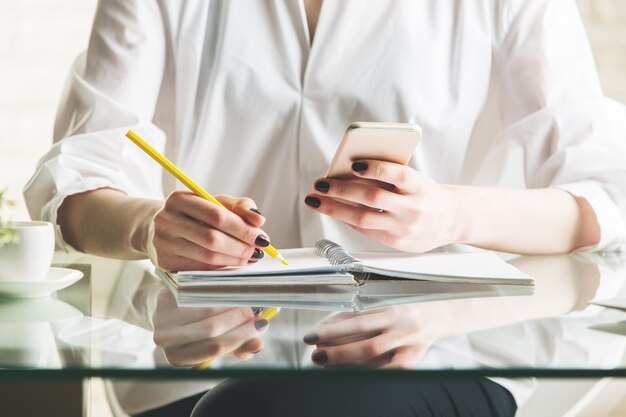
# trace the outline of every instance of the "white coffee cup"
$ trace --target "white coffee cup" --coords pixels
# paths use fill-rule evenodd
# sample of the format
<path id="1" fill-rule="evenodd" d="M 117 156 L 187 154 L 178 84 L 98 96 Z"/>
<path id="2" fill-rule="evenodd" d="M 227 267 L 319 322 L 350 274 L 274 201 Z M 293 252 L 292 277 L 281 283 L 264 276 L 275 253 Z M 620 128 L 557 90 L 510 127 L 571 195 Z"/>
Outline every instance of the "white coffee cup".
<path id="1" fill-rule="evenodd" d="M 10 223 L 9 228 L 15 230 L 19 236 L 19 241 L 6 243 L 0 248 L 0 281 L 40 281 L 45 278 L 50 267 L 54 250 L 54 230 L 51 223 L 40 221 L 19 221 Z"/>

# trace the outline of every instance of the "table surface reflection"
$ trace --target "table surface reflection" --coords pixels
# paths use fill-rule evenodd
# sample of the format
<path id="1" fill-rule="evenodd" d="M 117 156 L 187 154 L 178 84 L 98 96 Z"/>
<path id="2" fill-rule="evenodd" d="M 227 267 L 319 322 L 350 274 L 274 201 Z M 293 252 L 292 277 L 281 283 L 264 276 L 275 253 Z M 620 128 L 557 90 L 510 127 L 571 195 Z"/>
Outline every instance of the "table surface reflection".
<path id="1" fill-rule="evenodd" d="M 531 291 L 517 293 L 504 286 L 462 291 L 447 284 L 413 283 L 416 295 L 380 308 L 365 305 L 365 311 L 350 312 L 345 303 L 283 308 L 260 336 L 262 350 L 243 359 L 229 354 L 219 356 L 205 370 L 196 369 L 193 364 L 206 356 L 203 333 L 220 332 L 203 321 L 220 307 L 208 301 L 203 308 L 178 307 L 173 297 L 145 262 L 120 262 L 78 254 L 72 255 L 57 253 L 55 265 L 79 268 L 86 274 L 84 279 L 51 297 L 34 299 L 1 299 L 0 304 L 0 378 L 39 377 L 107 377 L 208 379 L 233 376 L 260 377 L 309 377 L 370 375 L 414 378 L 463 375 L 498 377 L 559 376 L 568 377 L 601 376 L 626 376 L 626 312 L 591 304 L 596 301 L 626 297 L 626 260 L 616 253 L 514 258 L 508 261 L 535 278 L 535 288 Z M 325 331 L 333 332 L 358 317 L 357 325 L 378 322 L 381 332 L 338 343 L 345 347 L 362 348 L 361 340 L 388 332 L 393 352 L 406 352 L 409 356 L 400 369 L 380 369 L 386 360 L 318 366 L 311 358 L 316 348 L 302 340 L 324 322 Z M 365 283 L 354 300 L 364 299 L 376 284 Z M 232 310 L 254 307 L 242 300 L 240 307 L 230 306 Z"/>

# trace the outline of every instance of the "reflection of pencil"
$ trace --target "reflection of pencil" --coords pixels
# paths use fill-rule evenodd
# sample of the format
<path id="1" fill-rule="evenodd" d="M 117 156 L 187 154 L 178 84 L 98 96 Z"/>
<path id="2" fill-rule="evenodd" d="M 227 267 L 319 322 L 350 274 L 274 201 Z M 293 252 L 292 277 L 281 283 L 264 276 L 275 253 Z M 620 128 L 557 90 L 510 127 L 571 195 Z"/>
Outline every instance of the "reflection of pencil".
<path id="1" fill-rule="evenodd" d="M 197 195 L 221 207 L 225 208 L 219 201 L 197 184 L 175 165 L 141 138 L 133 131 L 129 130 L 126 134 L 126 137 L 136 144 L 140 148 L 150 156 L 166 170 Z M 260 248 L 270 256 L 276 259 L 285 265 L 288 265 L 287 261 L 283 257 L 276 248 L 271 245 L 264 248 Z"/>
<path id="2" fill-rule="evenodd" d="M 258 316 L 258 318 L 269 320 L 280 312 L 280 307 L 271 307 L 262 311 Z M 208 360 L 198 364 L 194 366 L 194 369 L 205 369 L 211 365 L 211 364 L 216 358 L 212 358 Z"/>

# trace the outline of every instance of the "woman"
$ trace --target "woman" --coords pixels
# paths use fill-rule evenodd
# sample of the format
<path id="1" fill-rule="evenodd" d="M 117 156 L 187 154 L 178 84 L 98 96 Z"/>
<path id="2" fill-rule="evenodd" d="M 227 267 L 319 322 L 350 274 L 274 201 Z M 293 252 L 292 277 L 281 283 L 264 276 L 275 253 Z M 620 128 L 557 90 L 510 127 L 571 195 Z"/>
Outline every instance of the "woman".
<path id="1" fill-rule="evenodd" d="M 395 249 L 417 253 L 457 241 L 495 250 L 532 254 L 561 253 L 583 248 L 609 250 L 625 242 L 625 109 L 602 95 L 587 40 L 573 1 L 484 0 L 479 2 L 401 1 L 351 1 L 199 2 L 107 0 L 99 4 L 87 53 L 77 59 L 58 113 L 54 145 L 24 191 L 32 217 L 50 220 L 57 225 L 58 242 L 86 252 L 125 259 L 146 258 L 167 270 L 211 269 L 227 265 L 244 265 L 263 255 L 260 249 L 271 242 L 276 248 L 310 246 L 324 236 L 356 249 Z M 356 121 L 414 122 L 422 127 L 424 138 L 408 168 L 375 160 L 355 161 L 354 175 L 394 184 L 393 192 L 362 184 L 321 178 L 347 124 Z M 175 183 L 123 136 L 128 128 L 136 129 L 210 192 L 246 197 L 219 197 L 230 213 L 184 191 L 174 191 Z M 509 156 L 518 144 L 524 151 L 525 190 L 500 187 Z M 368 206 L 359 208 L 329 199 L 336 196 Z"/>

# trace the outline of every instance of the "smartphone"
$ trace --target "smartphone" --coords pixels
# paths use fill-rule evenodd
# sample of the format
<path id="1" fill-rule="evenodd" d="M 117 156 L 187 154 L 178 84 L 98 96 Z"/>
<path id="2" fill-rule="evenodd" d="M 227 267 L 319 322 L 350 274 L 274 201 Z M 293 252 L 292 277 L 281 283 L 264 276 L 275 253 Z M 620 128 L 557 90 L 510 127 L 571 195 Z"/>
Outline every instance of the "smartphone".
<path id="1" fill-rule="evenodd" d="M 355 122 L 349 125 L 330 164 L 326 177 L 339 179 L 354 178 L 351 166 L 354 161 L 362 159 L 373 159 L 397 163 L 406 165 L 410 160 L 421 137 L 422 131 L 420 127 L 414 124 L 404 123 Z"/>

